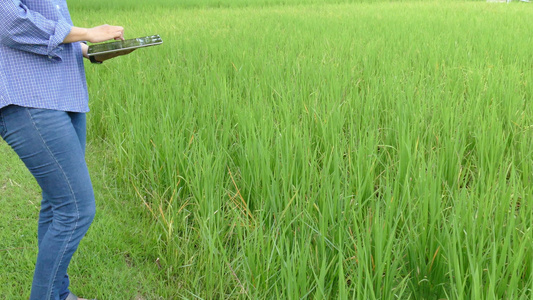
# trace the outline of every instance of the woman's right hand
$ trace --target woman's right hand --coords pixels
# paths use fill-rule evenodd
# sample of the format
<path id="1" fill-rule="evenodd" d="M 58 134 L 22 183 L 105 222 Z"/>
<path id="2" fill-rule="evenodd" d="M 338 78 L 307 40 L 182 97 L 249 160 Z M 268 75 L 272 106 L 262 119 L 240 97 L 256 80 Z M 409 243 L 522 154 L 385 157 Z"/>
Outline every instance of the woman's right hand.
<path id="1" fill-rule="evenodd" d="M 124 40 L 124 28 L 120 26 L 114 26 L 105 24 L 107 25 L 96 26 L 98 27 L 89 28 L 87 33 L 88 37 L 86 41 L 93 43 L 97 43 L 102 42 L 113 39 L 116 40 Z"/>
<path id="2" fill-rule="evenodd" d="M 106 41 L 111 40 L 124 40 L 124 28 L 120 26 L 114 26 L 106 24 L 91 28 L 72 27 L 70 32 L 63 41 L 63 43 L 70 43 L 82 41 L 87 41 L 93 43 L 97 43 Z"/>

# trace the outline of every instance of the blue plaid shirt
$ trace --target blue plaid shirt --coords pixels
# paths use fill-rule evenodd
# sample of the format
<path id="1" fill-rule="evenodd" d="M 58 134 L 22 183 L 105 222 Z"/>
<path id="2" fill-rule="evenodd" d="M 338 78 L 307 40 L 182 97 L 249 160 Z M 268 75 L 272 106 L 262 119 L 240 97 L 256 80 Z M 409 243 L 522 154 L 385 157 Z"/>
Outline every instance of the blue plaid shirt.
<path id="1" fill-rule="evenodd" d="M 41 108 L 77 112 L 88 112 L 88 95 L 83 62 L 83 57 L 80 43 L 62 44 L 63 40 L 69 33 L 73 25 L 65 0 L 0 0 L 0 108 L 12 104 L 26 107 Z"/>

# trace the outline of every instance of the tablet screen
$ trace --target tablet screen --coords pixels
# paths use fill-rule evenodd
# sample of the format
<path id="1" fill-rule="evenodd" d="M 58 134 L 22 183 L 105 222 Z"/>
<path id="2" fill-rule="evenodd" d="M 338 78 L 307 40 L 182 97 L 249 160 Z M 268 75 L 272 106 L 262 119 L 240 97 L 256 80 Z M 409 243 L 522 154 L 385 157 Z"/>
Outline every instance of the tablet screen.
<path id="1" fill-rule="evenodd" d="M 117 41 L 99 44 L 90 45 L 88 51 L 88 56 L 93 56 L 108 53 L 121 51 L 125 50 L 151 46 L 162 44 L 163 42 L 159 35 L 151 35 L 153 36 L 142 37 L 133 39 L 129 39 L 122 41 Z"/>

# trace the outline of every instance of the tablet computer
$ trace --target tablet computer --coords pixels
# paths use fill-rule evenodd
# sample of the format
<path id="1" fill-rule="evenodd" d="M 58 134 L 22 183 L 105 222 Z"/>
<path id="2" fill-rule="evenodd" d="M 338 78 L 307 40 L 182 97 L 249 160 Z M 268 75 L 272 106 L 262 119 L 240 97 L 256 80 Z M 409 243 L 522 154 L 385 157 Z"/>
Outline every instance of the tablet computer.
<path id="1" fill-rule="evenodd" d="M 98 44 L 90 45 L 88 49 L 88 56 L 94 56 L 102 54 L 124 51 L 125 50 L 129 50 L 163 44 L 163 41 L 159 35 L 153 35 L 151 36 L 141 37 L 133 39 L 129 39 L 121 41 L 116 41 Z"/>

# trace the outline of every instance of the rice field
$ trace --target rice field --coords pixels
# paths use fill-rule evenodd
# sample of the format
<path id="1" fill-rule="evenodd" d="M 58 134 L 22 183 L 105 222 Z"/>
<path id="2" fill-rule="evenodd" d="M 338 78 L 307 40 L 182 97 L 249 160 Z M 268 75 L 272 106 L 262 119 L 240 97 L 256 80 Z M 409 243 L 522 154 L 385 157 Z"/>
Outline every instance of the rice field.
<path id="1" fill-rule="evenodd" d="M 138 51 L 98 66 L 86 65 L 91 97 L 90 139 L 103 141 L 113 152 L 113 166 L 121 173 L 120 186 L 128 193 L 131 204 L 143 203 L 154 224 L 153 238 L 159 247 L 145 250 L 159 258 L 165 282 L 175 287 L 174 299 L 530 299 L 533 295 L 532 171 L 533 131 L 532 83 L 533 6 L 525 3 L 496 4 L 479 1 L 370 1 L 256 0 L 153 1 L 134 4 L 130 1 L 77 1 L 68 1 L 76 25 L 89 27 L 104 23 L 123 25 L 129 38 L 160 33 L 164 45 Z"/>

